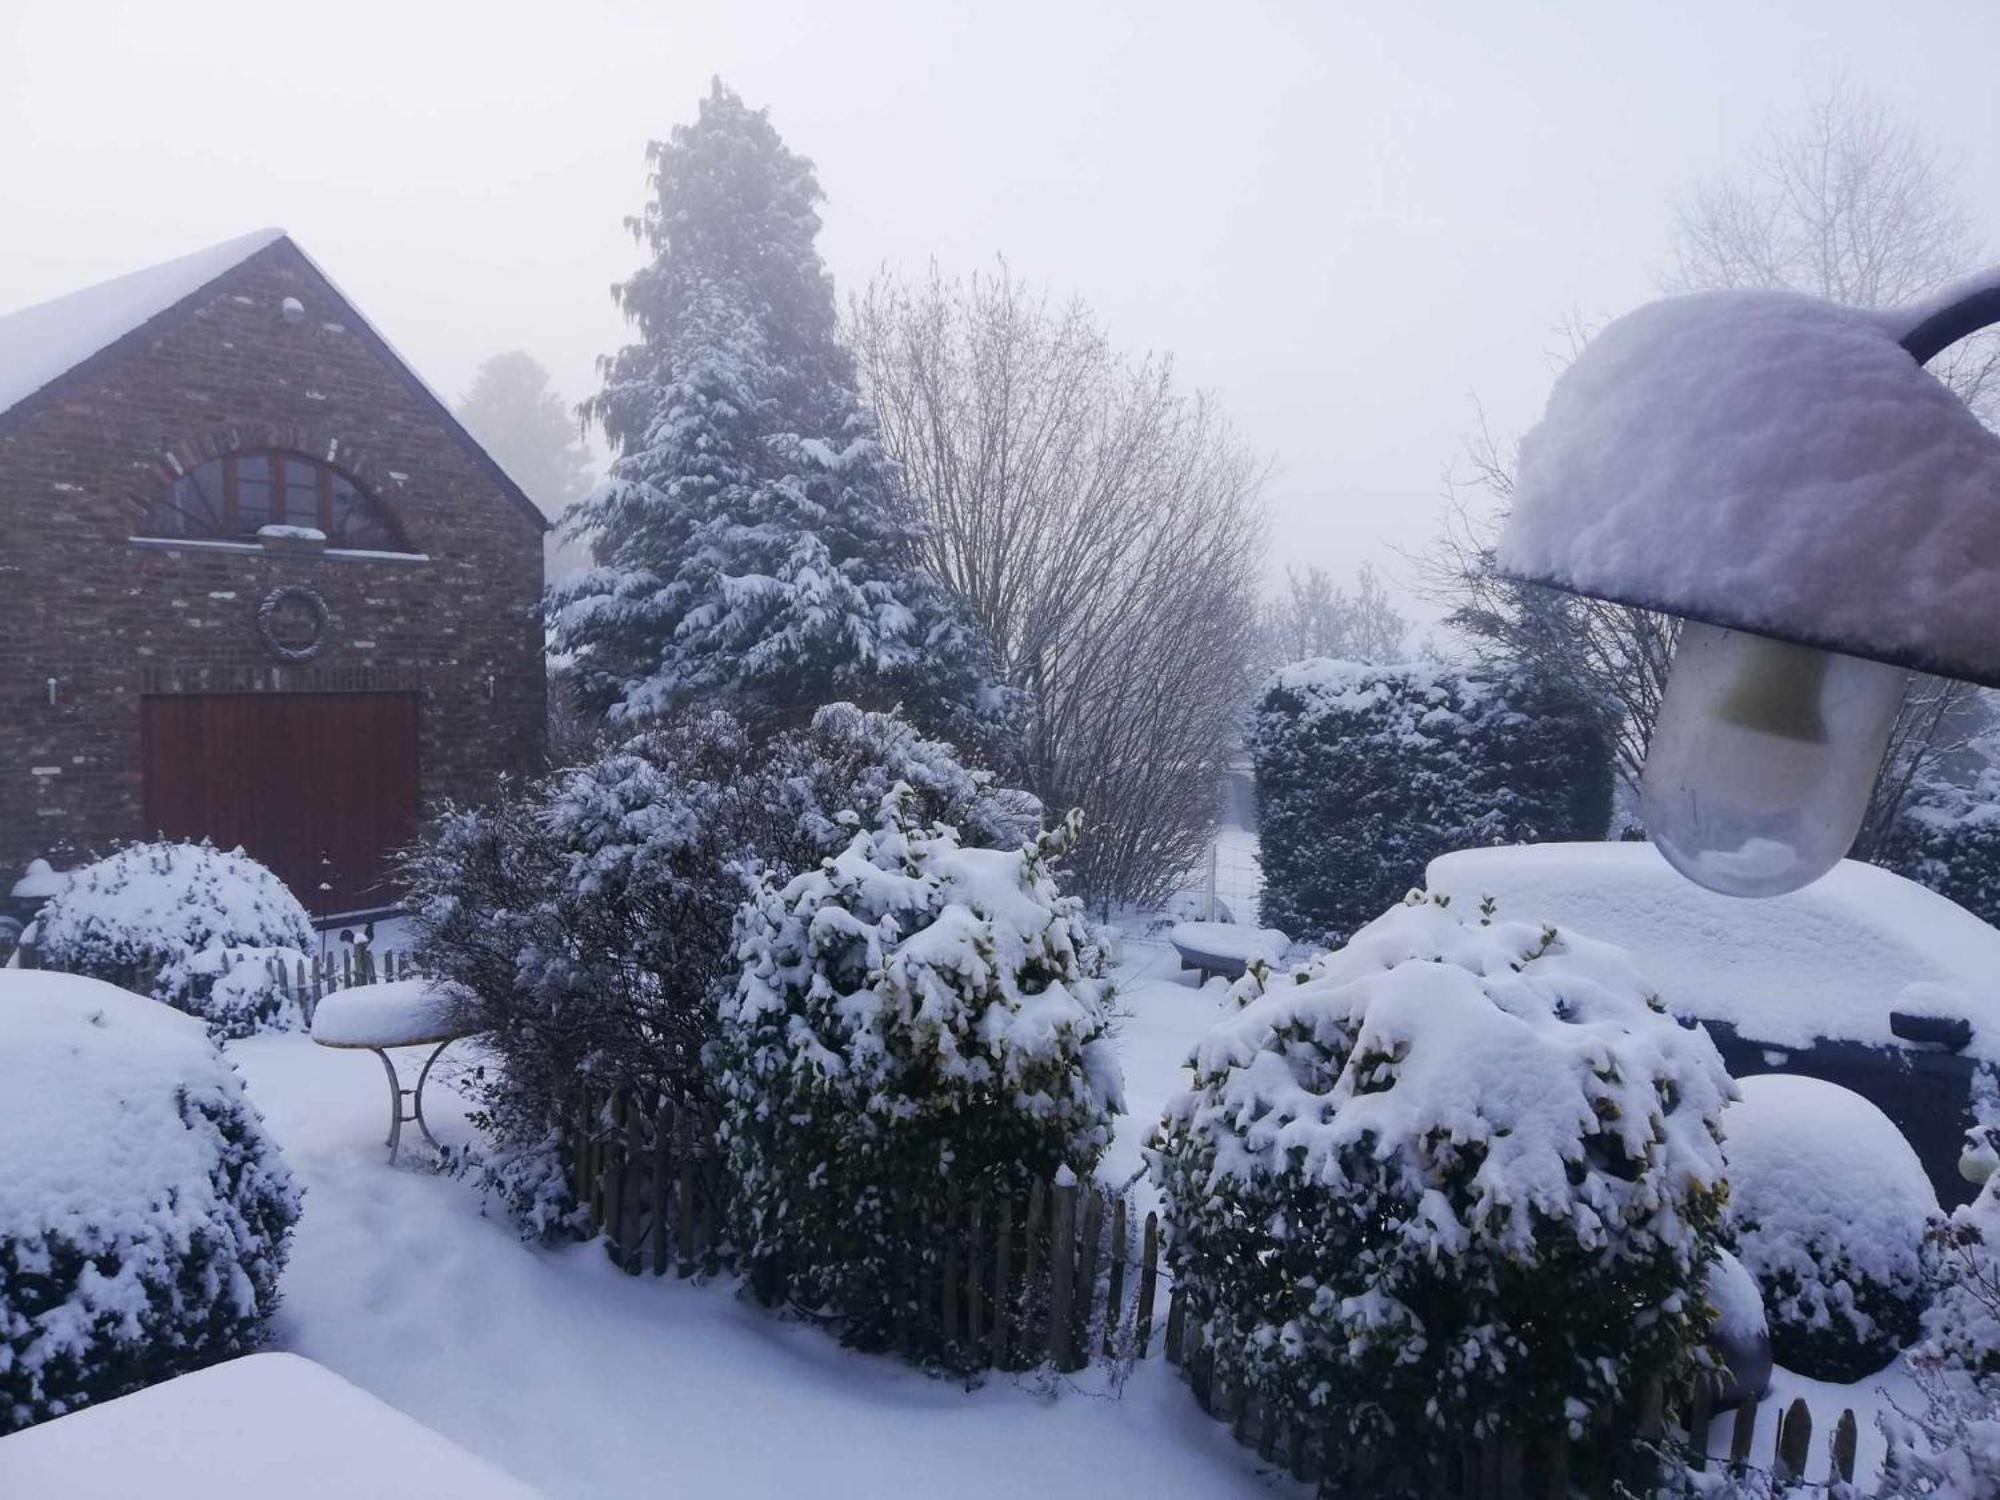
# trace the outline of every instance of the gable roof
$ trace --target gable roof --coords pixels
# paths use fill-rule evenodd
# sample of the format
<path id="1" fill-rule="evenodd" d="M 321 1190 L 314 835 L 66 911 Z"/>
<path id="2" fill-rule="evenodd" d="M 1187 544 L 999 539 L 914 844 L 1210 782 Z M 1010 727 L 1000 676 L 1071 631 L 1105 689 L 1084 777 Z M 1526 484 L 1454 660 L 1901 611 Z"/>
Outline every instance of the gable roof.
<path id="1" fill-rule="evenodd" d="M 199 292 L 274 243 L 285 242 L 328 287 L 410 390 L 430 406 L 450 433 L 545 532 L 551 527 L 547 517 L 403 357 L 360 312 L 332 278 L 281 229 L 270 227 L 0 316 L 0 418 L 92 358 L 177 311 L 188 310 Z"/>

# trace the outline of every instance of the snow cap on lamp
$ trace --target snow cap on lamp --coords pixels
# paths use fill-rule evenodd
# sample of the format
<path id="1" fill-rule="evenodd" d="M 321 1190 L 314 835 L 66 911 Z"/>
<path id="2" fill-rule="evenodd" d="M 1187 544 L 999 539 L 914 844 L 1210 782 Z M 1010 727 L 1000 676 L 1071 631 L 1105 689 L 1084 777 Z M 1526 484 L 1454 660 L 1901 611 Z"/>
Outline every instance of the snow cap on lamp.
<path id="1" fill-rule="evenodd" d="M 2000 687 L 2000 440 L 1897 343 L 1911 315 L 1860 312 L 1788 292 L 1726 291 L 1671 298 L 1642 307 L 1604 328 L 1556 383 L 1542 421 L 1522 442 L 1512 511 L 1496 550 L 1497 570 L 1513 578 L 1924 671 Z"/>

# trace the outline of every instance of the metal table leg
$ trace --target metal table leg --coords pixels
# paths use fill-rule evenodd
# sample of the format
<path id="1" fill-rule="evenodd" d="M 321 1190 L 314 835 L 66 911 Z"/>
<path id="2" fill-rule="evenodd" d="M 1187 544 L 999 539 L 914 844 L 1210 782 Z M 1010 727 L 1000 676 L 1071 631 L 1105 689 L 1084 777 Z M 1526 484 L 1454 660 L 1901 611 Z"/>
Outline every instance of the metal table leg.
<path id="1" fill-rule="evenodd" d="M 385 1143 L 389 1151 L 389 1161 L 393 1166 L 398 1156 L 402 1126 L 406 1123 L 415 1123 L 426 1141 L 435 1149 L 443 1149 L 429 1130 L 423 1112 L 423 1091 L 433 1066 L 452 1038 L 438 1043 L 422 1067 L 415 1089 L 403 1089 L 397 1070 L 386 1048 L 370 1048 L 381 1061 L 386 1072 L 391 1098 L 391 1128 Z M 407 1097 L 411 1102 L 410 1113 L 404 1113 L 404 1101 Z"/>

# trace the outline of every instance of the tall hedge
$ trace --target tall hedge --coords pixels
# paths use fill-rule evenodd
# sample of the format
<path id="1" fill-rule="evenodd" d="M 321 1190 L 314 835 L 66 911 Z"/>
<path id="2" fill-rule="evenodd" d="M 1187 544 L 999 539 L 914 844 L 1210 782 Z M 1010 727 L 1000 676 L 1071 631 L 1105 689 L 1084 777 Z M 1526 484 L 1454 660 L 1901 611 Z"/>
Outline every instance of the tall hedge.
<path id="1" fill-rule="evenodd" d="M 1485 844 L 1599 839 L 1609 819 L 1614 777 L 1611 749 L 1593 710 L 1536 674 L 1491 667 L 1456 669 L 1432 664 L 1373 665 L 1313 659 L 1282 668 L 1266 685 L 1252 728 L 1264 881 L 1262 919 L 1297 938 L 1337 944 L 1422 881 L 1430 858 L 1453 849 Z"/>

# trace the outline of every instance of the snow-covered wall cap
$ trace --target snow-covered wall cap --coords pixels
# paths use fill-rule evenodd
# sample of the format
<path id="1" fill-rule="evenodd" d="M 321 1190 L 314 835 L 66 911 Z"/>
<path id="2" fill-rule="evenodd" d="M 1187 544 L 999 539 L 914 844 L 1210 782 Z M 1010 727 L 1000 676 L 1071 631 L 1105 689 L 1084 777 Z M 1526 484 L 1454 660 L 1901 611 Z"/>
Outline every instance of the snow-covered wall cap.
<path id="1" fill-rule="evenodd" d="M 1496 565 L 1507 576 L 1992 685 L 2000 685 L 2000 441 L 1897 343 L 1911 318 L 1863 312 L 1786 292 L 1727 291 L 1671 298 L 1645 306 L 1606 327 L 1556 383 L 1541 423 L 1523 440 L 1512 512 L 1497 547 Z"/>
<path id="2" fill-rule="evenodd" d="M 171 308 L 285 235 L 282 229 L 269 227 L 154 266 L 139 270 L 0 317 L 0 413 L 4 413 L 90 357 Z"/>

